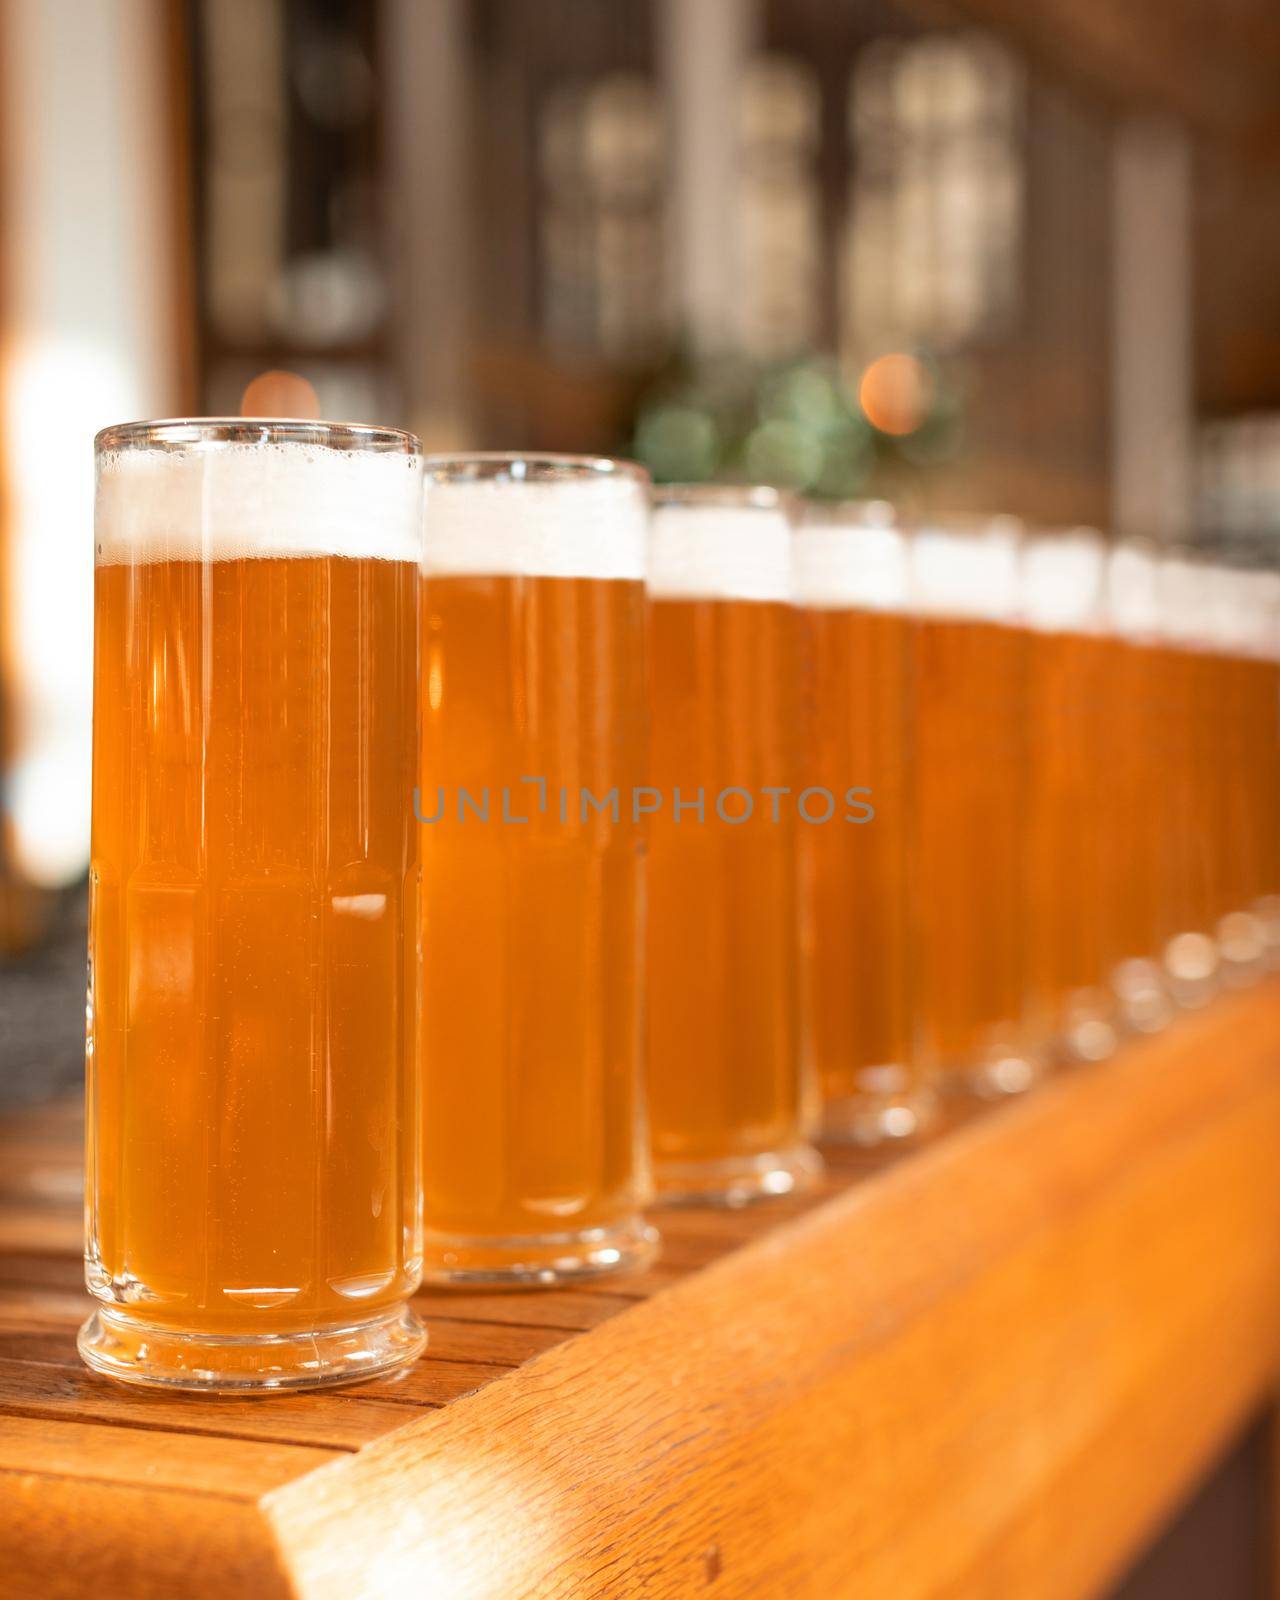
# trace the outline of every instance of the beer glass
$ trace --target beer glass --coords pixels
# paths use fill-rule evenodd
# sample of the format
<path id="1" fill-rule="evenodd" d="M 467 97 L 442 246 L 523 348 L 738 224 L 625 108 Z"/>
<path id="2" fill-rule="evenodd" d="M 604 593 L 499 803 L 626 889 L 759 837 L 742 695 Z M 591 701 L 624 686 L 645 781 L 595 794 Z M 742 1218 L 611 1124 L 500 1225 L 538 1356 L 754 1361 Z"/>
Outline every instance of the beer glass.
<path id="1" fill-rule="evenodd" d="M 1099 755 L 1103 784 L 1103 874 L 1106 887 L 1106 947 L 1112 962 L 1110 980 L 1121 1024 L 1130 1031 L 1155 1032 L 1170 1020 L 1172 1009 L 1162 963 L 1165 875 L 1172 824 L 1168 785 L 1168 742 L 1159 692 L 1162 681 L 1157 584 L 1158 560 L 1155 548 L 1137 539 L 1118 543 L 1108 554 L 1105 581 L 1105 666 Z"/>
<path id="2" fill-rule="evenodd" d="M 1222 983 L 1228 987 L 1245 987 L 1263 974 L 1266 955 L 1265 927 L 1255 904 L 1261 872 L 1259 858 L 1266 818 L 1257 812 L 1255 797 L 1261 750 L 1254 737 L 1250 719 L 1253 696 L 1253 577 L 1244 567 L 1216 561 L 1205 570 L 1209 647 L 1204 664 L 1206 679 L 1204 697 L 1211 743 L 1206 776 L 1213 793 L 1212 819 L 1214 852 L 1212 931 L 1217 943 Z"/>
<path id="3" fill-rule="evenodd" d="M 1110 802 L 1111 762 L 1102 757 L 1109 726 L 1109 708 L 1104 701 L 1109 652 L 1102 632 L 1106 546 L 1093 529 L 1077 528 L 1029 535 L 1024 544 L 1022 570 L 1022 612 L 1029 630 L 1028 643 L 1027 953 L 1034 1026 L 1068 1060 L 1098 1060 L 1110 1054 L 1117 1044 L 1115 1008 L 1109 981 L 1117 953 L 1111 948 L 1103 817 Z"/>
<path id="4" fill-rule="evenodd" d="M 1269 969 L 1280 968 L 1280 572 L 1258 569 L 1251 574 L 1251 647 L 1250 740 L 1256 777 L 1255 800 L 1256 827 L 1259 835 L 1258 880 L 1254 887 L 1253 908 L 1263 932 L 1264 959 Z"/>
<path id="5" fill-rule="evenodd" d="M 647 475 L 624 462 L 563 457 L 480 456 L 427 460 L 422 604 L 422 731 L 418 810 L 421 843 L 423 999 L 419 1048 L 423 1091 L 425 1274 L 436 1282 L 545 1283 L 640 1265 L 651 1256 L 654 1236 L 640 1216 L 649 1192 L 641 1093 L 642 817 L 634 793 L 645 784 L 646 706 L 644 598 Z"/>
<path id="6" fill-rule="evenodd" d="M 648 1083 L 653 1152 L 659 1196 L 670 1202 L 735 1203 L 792 1190 L 816 1174 L 820 1161 L 809 1141 L 818 1111 L 812 1071 L 802 1046 L 799 996 L 796 838 L 803 806 L 816 820 L 827 810 L 823 796 L 806 790 L 799 762 L 800 706 L 798 615 L 792 602 L 790 516 L 775 491 L 765 489 L 671 487 L 656 492 L 650 546 L 652 702 L 648 949 Z M 813 826 L 840 827 L 842 821 L 814 821 Z"/>
<path id="7" fill-rule="evenodd" d="M 412 819 L 421 458 L 416 439 L 395 431 L 313 422 L 202 420 L 121 425 L 97 436 L 93 802 L 89 946 L 87 1280 L 100 1305 L 79 1338 L 90 1366 L 130 1382 L 202 1390 L 250 1391 L 349 1382 L 412 1359 L 426 1337 L 406 1303 L 418 1282 L 420 1254 L 415 1090 L 411 1058 L 414 850 Z"/>
<path id="8" fill-rule="evenodd" d="M 917 982 L 913 948 L 910 822 L 912 771 L 909 728 L 914 648 L 906 539 L 886 503 L 832 506 L 813 503 L 802 510 L 794 537 L 795 594 L 801 610 L 805 664 L 804 782 L 825 786 L 842 797 L 840 825 L 799 827 L 802 924 L 801 969 L 806 1028 L 823 1095 L 825 1131 L 833 1138 L 867 1142 L 915 1134 L 927 1120 L 934 1102 L 917 1033 Z"/>
<path id="9" fill-rule="evenodd" d="M 1205 1004 L 1218 989 L 1220 962 L 1214 930 L 1214 871 L 1215 855 L 1212 764 L 1216 760 L 1214 704 L 1206 670 L 1210 640 L 1206 601 L 1205 562 L 1190 552 L 1176 548 L 1162 554 L 1157 571 L 1161 637 L 1157 713 L 1170 820 L 1165 867 L 1166 893 L 1162 955 L 1166 986 L 1176 1003 L 1190 1008 Z"/>
<path id="10" fill-rule="evenodd" d="M 913 599 L 919 615 L 916 676 L 917 798 L 914 810 L 914 844 L 918 880 L 926 1046 L 948 1082 L 990 1096 L 1027 1089 L 1044 1068 L 1044 1048 L 1031 1029 L 1026 962 L 1027 681 L 1028 639 L 1018 620 L 1020 525 L 1007 517 L 936 520 L 914 530 L 910 545 Z"/>

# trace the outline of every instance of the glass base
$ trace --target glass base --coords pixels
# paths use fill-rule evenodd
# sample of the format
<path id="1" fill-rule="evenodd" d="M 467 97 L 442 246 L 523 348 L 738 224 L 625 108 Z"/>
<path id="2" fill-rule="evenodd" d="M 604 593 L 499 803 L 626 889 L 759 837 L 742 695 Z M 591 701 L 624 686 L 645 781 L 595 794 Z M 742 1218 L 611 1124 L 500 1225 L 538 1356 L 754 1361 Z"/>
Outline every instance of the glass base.
<path id="1" fill-rule="evenodd" d="M 456 1235 L 426 1230 L 422 1279 L 425 1284 L 496 1288 L 545 1287 L 601 1275 L 642 1270 L 654 1260 L 659 1244 L 658 1233 L 638 1215 L 616 1226 L 527 1237 L 492 1237 Z"/>
<path id="2" fill-rule="evenodd" d="M 1062 1057 L 1070 1064 L 1095 1063 L 1107 1059 L 1119 1046 L 1119 1034 L 1108 995 L 1103 990 L 1083 989 L 1069 995 L 1062 1007 L 1059 1045 Z"/>
<path id="3" fill-rule="evenodd" d="M 1253 912 L 1262 928 L 1264 951 L 1264 963 L 1269 971 L 1280 970 L 1280 896 L 1263 896 L 1254 902 Z"/>
<path id="4" fill-rule="evenodd" d="M 1175 1003 L 1183 1009 L 1197 1009 L 1207 1004 L 1217 992 L 1219 984 L 1219 954 L 1216 941 L 1207 934 L 1183 933 L 1170 940 L 1165 951 L 1164 964 L 1168 989 Z"/>
<path id="5" fill-rule="evenodd" d="M 668 1206 L 694 1205 L 736 1207 L 766 1199 L 801 1192 L 811 1186 L 821 1177 L 824 1167 L 820 1154 L 812 1145 L 802 1144 L 788 1150 L 699 1162 L 656 1164 L 657 1204 Z"/>
<path id="6" fill-rule="evenodd" d="M 1117 965 L 1112 975 L 1112 990 L 1115 996 L 1120 1025 L 1130 1033 L 1151 1034 L 1161 1031 L 1173 1018 L 1174 1006 L 1167 990 L 1159 963 L 1145 958 L 1131 958 Z"/>
<path id="7" fill-rule="evenodd" d="M 1013 1049 L 992 1054 L 968 1065 L 947 1070 L 947 1076 L 952 1087 L 982 1099 L 999 1100 L 1027 1092 L 1042 1080 L 1048 1069 L 1048 1062 L 1043 1056 L 1026 1051 Z"/>
<path id="8" fill-rule="evenodd" d="M 426 1347 L 428 1334 L 409 1307 L 398 1305 L 369 1321 L 307 1331 L 260 1335 L 195 1333 L 150 1325 L 102 1306 L 82 1326 L 77 1342 L 81 1356 L 92 1370 L 130 1384 L 166 1389 L 246 1395 L 348 1384 L 380 1376 L 417 1358 Z"/>
<path id="9" fill-rule="evenodd" d="M 1220 960 L 1220 975 L 1224 987 L 1235 989 L 1248 987 L 1264 976 L 1268 966 L 1268 954 L 1266 929 L 1260 917 L 1250 912 L 1237 912 L 1226 915 L 1219 922 L 1215 933 Z"/>
<path id="10" fill-rule="evenodd" d="M 823 1136 L 832 1142 L 865 1146 L 904 1141 L 918 1136 L 928 1128 L 937 1113 L 937 1098 L 931 1089 L 922 1086 L 913 1090 L 879 1094 L 869 1090 L 828 1101 L 824 1109 Z"/>

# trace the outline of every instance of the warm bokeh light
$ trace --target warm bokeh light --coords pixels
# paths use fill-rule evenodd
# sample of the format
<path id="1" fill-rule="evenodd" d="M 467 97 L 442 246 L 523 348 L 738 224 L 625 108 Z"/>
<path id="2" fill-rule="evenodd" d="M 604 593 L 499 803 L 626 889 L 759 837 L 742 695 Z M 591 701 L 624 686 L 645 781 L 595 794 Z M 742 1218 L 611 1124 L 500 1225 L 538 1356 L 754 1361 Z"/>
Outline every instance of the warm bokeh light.
<path id="1" fill-rule="evenodd" d="M 264 417 L 318 419 L 321 413 L 318 396 L 314 386 L 304 377 L 296 373 L 276 369 L 264 372 L 253 379 L 244 390 L 240 407 L 241 415 L 247 417 Z"/>
<path id="2" fill-rule="evenodd" d="M 910 434 L 919 428 L 929 414 L 934 392 L 933 378 L 922 361 L 907 353 L 892 353 L 872 361 L 863 372 L 858 389 L 859 402 L 869 422 L 882 433 L 898 436 Z"/>

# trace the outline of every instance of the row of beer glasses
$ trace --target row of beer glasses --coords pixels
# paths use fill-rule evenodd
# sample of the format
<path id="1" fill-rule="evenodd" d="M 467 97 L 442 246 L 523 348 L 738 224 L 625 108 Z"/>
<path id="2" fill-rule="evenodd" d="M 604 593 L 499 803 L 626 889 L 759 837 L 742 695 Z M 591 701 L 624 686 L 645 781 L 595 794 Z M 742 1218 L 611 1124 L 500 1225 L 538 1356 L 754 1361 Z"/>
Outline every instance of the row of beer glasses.
<path id="1" fill-rule="evenodd" d="M 1083 534 L 1029 541 L 1005 518 L 903 531 L 885 506 L 793 509 L 771 490 L 651 489 L 639 468 L 594 458 L 424 458 L 408 434 L 327 424 L 210 421 L 129 425 L 99 435 L 88 1075 L 88 1280 L 100 1306 L 80 1337 L 91 1366 L 138 1383 L 251 1391 L 368 1377 L 413 1358 L 426 1337 L 408 1302 L 418 1284 L 539 1285 L 643 1266 L 655 1247 L 648 1202 L 733 1203 L 792 1190 L 819 1172 L 815 1130 L 863 1141 L 918 1132 L 943 1081 L 1001 1093 L 1026 1087 L 1054 1056 L 1090 1058 L 1211 991 L 1219 970 L 1260 971 L 1277 939 L 1274 621 L 1261 579 L 1219 572 L 1210 609 L 1172 563 Z"/>

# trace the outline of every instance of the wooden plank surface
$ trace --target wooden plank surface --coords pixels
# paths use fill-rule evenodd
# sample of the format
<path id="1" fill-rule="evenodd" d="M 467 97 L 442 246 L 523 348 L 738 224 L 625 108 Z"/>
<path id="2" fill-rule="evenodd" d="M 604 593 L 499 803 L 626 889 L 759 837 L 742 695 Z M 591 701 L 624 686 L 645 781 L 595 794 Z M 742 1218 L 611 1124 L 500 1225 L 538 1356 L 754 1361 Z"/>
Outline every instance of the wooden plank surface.
<path id="1" fill-rule="evenodd" d="M 408 1375 L 336 1393 L 238 1401 L 130 1393 L 84 1371 L 73 1349 L 85 1308 L 79 1265 L 79 1119 L 62 1106 L 0 1124 L 0 1590 L 8 1596 L 221 1594 L 233 1582 L 244 1596 L 439 1596 L 454 1600 L 821 1596 L 881 1600 L 1007 1594 L 1026 1600 L 1086 1600 L 1130 1560 L 1246 1415 L 1273 1389 L 1280 1366 L 1280 984 L 1221 1002 L 1105 1065 L 1062 1076 L 1025 1101 L 964 1119 L 918 1151 L 880 1158 L 836 1151 L 818 1194 L 734 1213 L 674 1212 L 662 1217 L 665 1253 L 654 1272 L 541 1295 L 424 1293 L 430 1350 Z"/>

